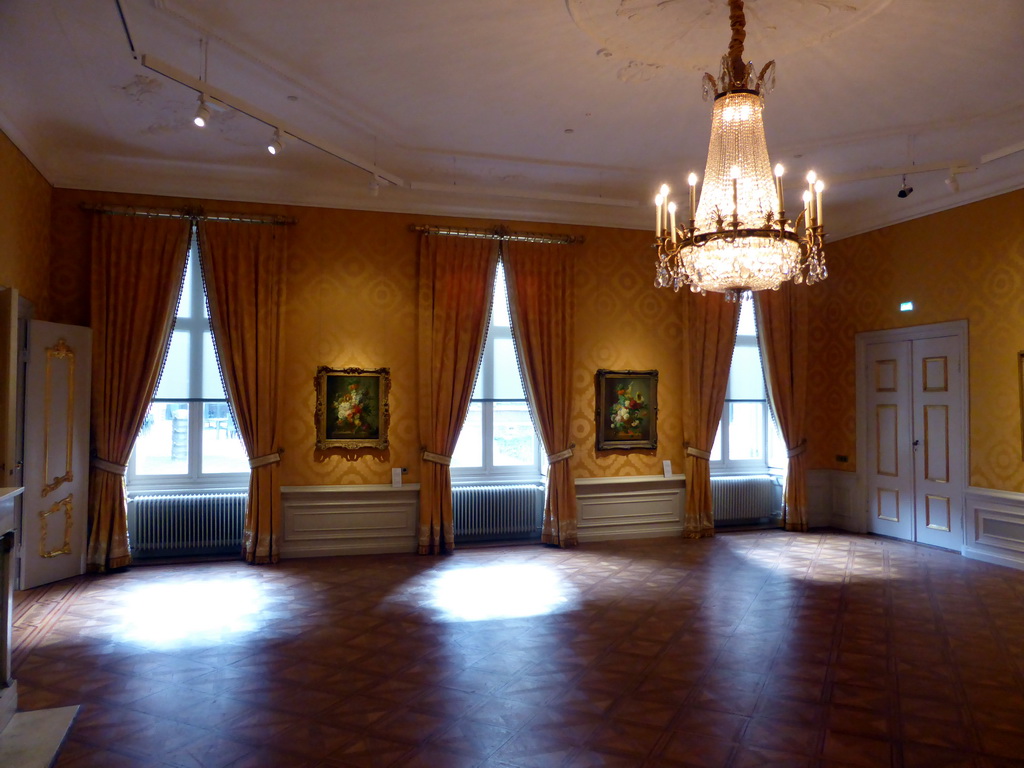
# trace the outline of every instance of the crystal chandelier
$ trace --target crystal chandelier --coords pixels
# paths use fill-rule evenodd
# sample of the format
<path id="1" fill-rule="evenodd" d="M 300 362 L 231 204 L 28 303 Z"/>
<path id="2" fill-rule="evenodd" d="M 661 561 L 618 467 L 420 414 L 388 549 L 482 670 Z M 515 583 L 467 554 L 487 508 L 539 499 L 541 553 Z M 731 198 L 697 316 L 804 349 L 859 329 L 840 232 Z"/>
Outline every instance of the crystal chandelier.
<path id="1" fill-rule="evenodd" d="M 677 227 L 677 205 L 670 198 L 670 188 L 663 184 L 654 200 L 657 208 L 656 240 L 658 254 L 655 286 L 679 288 L 687 284 L 693 292 L 725 292 L 732 301 L 744 292 L 778 288 L 784 281 L 813 284 L 827 277 L 822 220 L 822 183 L 811 170 L 807 177 L 808 188 L 803 194 L 804 208 L 795 219 L 786 219 L 781 165 L 770 165 L 762 120 L 763 98 L 775 84 L 775 61 L 768 62 L 755 77 L 752 63 L 743 63 L 744 23 L 743 0 L 729 0 L 732 37 L 718 80 L 705 72 L 703 85 L 704 99 L 714 94 L 711 136 L 703 185 L 697 205 L 697 176 L 690 173 L 688 217 Z"/>

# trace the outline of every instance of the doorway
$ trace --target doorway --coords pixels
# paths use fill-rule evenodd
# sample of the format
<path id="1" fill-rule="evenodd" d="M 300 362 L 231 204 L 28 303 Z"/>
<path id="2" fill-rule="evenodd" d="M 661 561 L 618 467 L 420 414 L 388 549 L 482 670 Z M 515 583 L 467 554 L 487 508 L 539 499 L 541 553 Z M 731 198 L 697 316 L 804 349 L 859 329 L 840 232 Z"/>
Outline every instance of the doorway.
<path id="1" fill-rule="evenodd" d="M 963 547 L 963 502 L 967 463 L 967 321 L 953 322 L 858 334 L 856 338 L 857 364 L 857 435 L 859 475 L 866 493 L 867 531 L 958 551 Z"/>

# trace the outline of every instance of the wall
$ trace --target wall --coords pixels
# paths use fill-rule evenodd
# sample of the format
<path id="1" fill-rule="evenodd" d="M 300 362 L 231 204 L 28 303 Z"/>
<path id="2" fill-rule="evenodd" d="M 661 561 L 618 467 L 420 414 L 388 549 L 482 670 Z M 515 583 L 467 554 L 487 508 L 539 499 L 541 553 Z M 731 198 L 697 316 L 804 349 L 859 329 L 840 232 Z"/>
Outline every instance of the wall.
<path id="1" fill-rule="evenodd" d="M 38 319 L 50 319 L 48 290 L 50 243 L 50 219 L 52 187 L 4 134 L 0 132 L 0 230 L 0 286 L 16 288 L 20 294 L 32 302 Z"/>
<path id="2" fill-rule="evenodd" d="M 1023 190 L 840 241 L 828 247 L 829 279 L 810 289 L 810 360 L 809 463 L 812 468 L 856 471 L 854 337 L 859 332 L 965 319 L 969 321 L 970 451 L 970 485 L 1013 492 L 1024 492 L 1024 464 L 1021 453 L 1021 420 L 1016 363 L 1017 352 L 1024 348 L 1024 194 Z M 899 302 L 913 300 L 914 312 L 899 313 Z M 836 462 L 836 455 L 847 455 L 849 463 Z"/>
<path id="3" fill-rule="evenodd" d="M 409 230 L 412 223 L 480 227 L 496 222 L 327 209 L 257 205 L 149 197 L 59 189 L 54 192 L 54 293 L 59 296 L 60 321 L 88 324 L 89 213 L 81 206 L 107 204 L 165 207 L 201 203 L 210 211 L 283 214 L 295 218 L 286 285 L 283 416 L 282 484 L 286 486 L 344 485 L 389 483 L 391 467 L 407 467 L 406 483 L 418 482 L 420 442 L 416 409 L 417 234 Z M 682 470 L 681 366 L 679 348 L 682 338 L 681 295 L 653 287 L 653 253 L 646 233 L 603 228 L 503 222 L 513 228 L 583 235 L 584 245 L 565 247 L 564 257 L 576 260 L 576 348 L 572 434 L 577 447 L 572 462 L 575 477 L 625 476 L 662 474 L 662 460 L 672 460 L 676 473 Z M 390 449 L 382 453 L 373 450 L 316 452 L 313 378 L 319 365 L 335 367 L 390 367 L 392 379 Z M 597 368 L 659 370 L 658 449 L 646 451 L 595 451 L 595 374 Z"/>

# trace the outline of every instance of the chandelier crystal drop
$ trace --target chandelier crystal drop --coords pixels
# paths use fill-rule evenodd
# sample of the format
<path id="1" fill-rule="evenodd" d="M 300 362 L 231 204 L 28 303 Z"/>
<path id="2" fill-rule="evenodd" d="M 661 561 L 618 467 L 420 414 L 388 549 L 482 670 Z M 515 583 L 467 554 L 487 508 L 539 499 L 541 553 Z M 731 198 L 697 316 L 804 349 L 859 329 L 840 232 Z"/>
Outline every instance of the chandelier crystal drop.
<path id="1" fill-rule="evenodd" d="M 704 99 L 714 94 L 711 135 L 704 178 L 697 204 L 697 176 L 689 174 L 689 211 L 680 211 L 667 184 L 662 186 L 655 199 L 657 214 L 655 233 L 658 252 L 655 286 L 679 289 L 685 285 L 695 292 L 724 292 L 733 301 L 743 292 L 778 288 L 784 281 L 813 284 L 826 278 L 821 202 L 824 185 L 812 171 L 807 176 L 807 189 L 803 194 L 804 208 L 794 220 L 786 217 L 781 165 L 771 168 L 762 119 L 764 96 L 774 85 L 775 62 L 771 60 L 755 77 L 753 65 L 742 61 L 745 18 L 742 0 L 729 0 L 732 38 L 719 78 L 704 74 Z"/>

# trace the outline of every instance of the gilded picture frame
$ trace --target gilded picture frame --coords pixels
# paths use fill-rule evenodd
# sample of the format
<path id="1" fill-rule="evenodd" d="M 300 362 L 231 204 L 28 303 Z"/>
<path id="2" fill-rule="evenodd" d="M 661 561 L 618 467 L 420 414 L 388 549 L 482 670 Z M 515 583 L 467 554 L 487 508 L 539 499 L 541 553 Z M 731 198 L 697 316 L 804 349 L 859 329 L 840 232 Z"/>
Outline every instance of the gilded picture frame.
<path id="1" fill-rule="evenodd" d="M 596 392 L 596 450 L 653 449 L 657 448 L 657 396 L 658 370 L 619 370 L 599 369 L 595 376 Z"/>
<path id="2" fill-rule="evenodd" d="M 390 368 L 365 369 L 361 368 L 335 368 L 320 366 L 317 370 L 315 379 L 316 399 L 315 416 L 317 449 L 346 448 L 350 449 L 369 448 L 382 450 L 388 447 Z"/>

